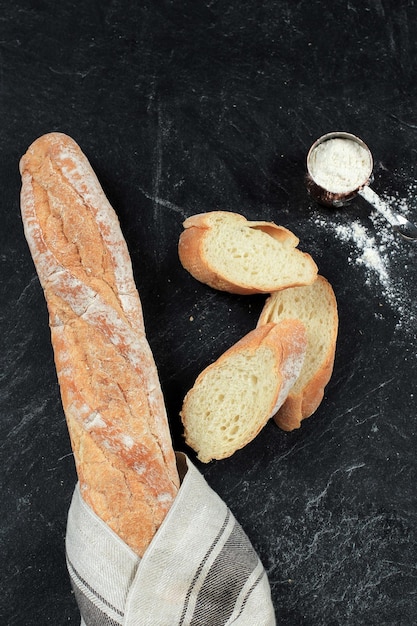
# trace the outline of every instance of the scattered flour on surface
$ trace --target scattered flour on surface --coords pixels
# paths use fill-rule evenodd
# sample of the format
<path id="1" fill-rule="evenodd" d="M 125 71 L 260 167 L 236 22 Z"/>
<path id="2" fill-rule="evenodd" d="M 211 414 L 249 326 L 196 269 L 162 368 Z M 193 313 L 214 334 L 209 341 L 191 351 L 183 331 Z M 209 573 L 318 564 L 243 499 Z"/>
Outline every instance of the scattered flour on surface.
<path id="1" fill-rule="evenodd" d="M 377 288 L 379 293 L 398 317 L 397 328 L 401 328 L 415 331 L 417 320 L 416 312 L 410 305 L 410 296 L 406 276 L 410 271 L 417 255 L 417 246 L 413 243 L 407 242 L 394 233 L 384 217 L 374 210 L 370 209 L 369 217 L 371 224 L 365 225 L 364 221 L 353 217 L 351 212 L 347 217 L 348 209 L 336 210 L 334 215 L 315 216 L 315 225 L 333 233 L 338 240 L 349 245 L 349 252 L 347 258 L 348 263 L 361 266 L 365 272 L 365 282 L 367 286 Z M 411 202 L 414 207 L 417 203 L 417 198 L 412 200 L 417 193 L 417 183 L 410 185 L 408 192 L 408 198 L 399 198 L 395 196 L 381 196 L 387 204 L 406 217 L 413 218 L 410 208 Z M 414 222 L 417 216 L 414 210 Z"/>

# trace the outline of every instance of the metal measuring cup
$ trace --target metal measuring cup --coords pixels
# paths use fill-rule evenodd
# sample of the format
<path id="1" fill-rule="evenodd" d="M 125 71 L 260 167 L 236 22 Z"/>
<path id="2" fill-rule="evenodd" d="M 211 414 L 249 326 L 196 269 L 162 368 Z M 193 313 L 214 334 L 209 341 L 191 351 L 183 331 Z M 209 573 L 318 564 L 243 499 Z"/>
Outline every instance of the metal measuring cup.
<path id="1" fill-rule="evenodd" d="M 406 240 L 411 241 L 417 240 L 417 226 L 404 217 L 393 210 L 368 186 L 372 183 L 373 158 L 368 146 L 359 138 L 351 133 L 343 132 L 332 132 L 324 135 L 314 142 L 307 155 L 307 175 L 306 182 L 308 191 L 313 198 L 319 203 L 329 207 L 342 207 L 359 194 L 362 197 L 378 211 L 390 223 L 393 230 Z M 323 143 L 334 139 L 340 139 L 354 142 L 360 149 L 363 159 L 357 172 L 356 180 L 352 182 L 351 188 L 348 183 L 342 190 L 334 190 L 326 188 L 323 184 L 322 179 L 316 165 L 316 157 L 319 150 L 323 148 Z M 340 173 L 335 169 L 335 176 Z M 337 169 L 337 163 L 333 166 Z"/>

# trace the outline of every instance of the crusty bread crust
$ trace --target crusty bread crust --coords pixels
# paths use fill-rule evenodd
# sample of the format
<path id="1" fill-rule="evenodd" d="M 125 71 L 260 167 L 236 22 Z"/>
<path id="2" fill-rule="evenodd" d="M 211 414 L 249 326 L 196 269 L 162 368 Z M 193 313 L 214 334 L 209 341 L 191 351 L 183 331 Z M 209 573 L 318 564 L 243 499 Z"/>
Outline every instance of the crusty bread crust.
<path id="1" fill-rule="evenodd" d="M 303 387 L 297 384 L 290 392 L 286 400 L 273 418 L 280 428 L 286 431 L 290 431 L 300 427 L 302 420 L 311 416 L 317 409 L 323 400 L 325 388 L 331 378 L 333 371 L 338 331 L 338 314 L 336 298 L 332 287 L 327 279 L 320 275 L 313 284 L 305 288 L 301 287 L 296 289 L 299 299 L 300 319 L 302 319 L 301 311 L 307 297 L 314 299 L 317 312 L 321 317 L 321 326 L 325 335 L 327 346 L 316 367 L 309 376 L 300 375 L 300 381 L 304 380 Z M 280 303 L 286 294 L 283 292 L 270 295 L 266 301 L 258 321 L 258 326 L 278 321 L 289 313 L 284 307 L 281 311 Z M 304 366 L 309 366 L 309 352 L 316 352 L 318 348 L 315 343 L 323 345 L 323 337 L 311 337 L 308 320 L 303 320 L 306 324 L 308 340 L 308 348 Z M 308 307 L 313 308 L 313 299 Z M 292 313 L 295 318 L 295 312 L 292 308 Z"/>
<path id="2" fill-rule="evenodd" d="M 179 482 L 164 403 L 156 367 L 146 337 L 140 300 L 135 286 L 129 254 L 116 215 L 105 196 L 88 160 L 70 137 L 54 132 L 41 137 L 32 144 L 19 163 L 22 178 L 21 207 L 24 230 L 48 306 L 52 342 L 59 384 L 83 498 L 104 521 L 141 557 L 176 497 Z"/>
<path id="3" fill-rule="evenodd" d="M 260 221 L 250 221 L 238 213 L 219 211 L 213 211 L 194 215 L 186 219 L 183 224 L 184 229 L 179 237 L 178 252 L 180 261 L 184 268 L 197 280 L 215 289 L 243 295 L 250 295 L 260 293 L 269 293 L 280 288 L 284 288 L 301 284 L 308 284 L 314 281 L 318 270 L 317 266 L 309 254 L 296 250 L 299 243 L 298 237 L 288 229 L 270 222 Z M 235 230 L 248 229 L 261 231 L 277 241 L 292 254 L 295 263 L 303 263 L 306 267 L 303 280 L 296 279 L 287 280 L 279 287 L 264 273 L 248 282 L 243 276 L 239 279 L 233 278 L 227 270 L 222 271 L 207 259 L 206 244 L 216 222 L 222 220 L 233 221 Z M 257 258 L 250 260 L 254 266 L 257 262 Z"/>
<path id="4" fill-rule="evenodd" d="M 186 443 L 197 452 L 199 460 L 206 463 L 214 459 L 222 459 L 230 456 L 236 451 L 252 441 L 285 400 L 301 369 L 306 351 L 307 341 L 304 324 L 297 320 L 287 319 L 278 324 L 272 323 L 261 326 L 251 331 L 222 354 L 218 359 L 199 374 L 192 389 L 186 395 L 181 412 Z M 262 389 L 262 397 L 255 395 L 252 403 L 247 401 L 246 389 L 235 384 L 241 371 L 246 368 L 249 374 L 253 372 L 250 361 L 253 357 L 258 358 L 258 366 L 261 366 L 265 349 L 269 349 L 274 355 L 272 378 L 273 382 L 268 389 Z M 223 415 L 229 411 L 236 417 L 233 424 L 237 433 L 233 440 L 227 441 L 228 430 Z M 219 374 L 215 389 L 205 383 L 214 372 Z M 226 406 L 219 401 L 219 386 L 228 403 Z M 239 363 L 240 373 L 234 368 L 236 356 L 242 357 Z M 205 409 L 200 410 L 204 403 L 210 413 L 210 417 L 206 421 Z M 237 391 L 232 398 L 228 397 L 229 390 L 237 387 Z M 263 406 L 259 409 L 257 400 L 262 400 Z M 205 422 L 202 428 L 201 417 Z M 232 366 L 227 369 L 228 361 Z M 213 430 L 213 435 L 208 434 Z"/>

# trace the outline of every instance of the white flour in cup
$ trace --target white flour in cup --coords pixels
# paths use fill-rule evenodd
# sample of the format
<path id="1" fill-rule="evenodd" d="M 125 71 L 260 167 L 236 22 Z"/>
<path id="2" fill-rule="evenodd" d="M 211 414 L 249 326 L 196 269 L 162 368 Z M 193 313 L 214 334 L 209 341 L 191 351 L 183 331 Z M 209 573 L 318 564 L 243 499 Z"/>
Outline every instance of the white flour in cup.
<path id="1" fill-rule="evenodd" d="M 336 137 L 326 140 L 316 146 L 309 157 L 309 171 L 314 182 L 322 188 L 332 193 L 338 193 L 342 194 L 354 191 L 367 182 L 372 170 L 372 159 L 368 150 L 355 140 L 341 137 Z"/>

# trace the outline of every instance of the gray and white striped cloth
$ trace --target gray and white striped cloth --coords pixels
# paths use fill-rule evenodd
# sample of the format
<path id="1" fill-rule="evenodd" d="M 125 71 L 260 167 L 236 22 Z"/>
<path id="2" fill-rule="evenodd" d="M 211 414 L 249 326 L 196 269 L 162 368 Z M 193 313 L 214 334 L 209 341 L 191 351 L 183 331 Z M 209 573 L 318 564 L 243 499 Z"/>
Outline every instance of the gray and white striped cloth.
<path id="1" fill-rule="evenodd" d="M 178 454 L 177 459 L 185 474 L 175 502 L 142 559 L 137 556 L 82 500 L 78 485 L 75 489 L 68 517 L 66 544 L 68 570 L 81 615 L 81 626 L 264 626 L 274 626 L 276 622 L 266 573 L 248 538 L 226 505 L 210 487 L 200 473 L 185 455 Z"/>

